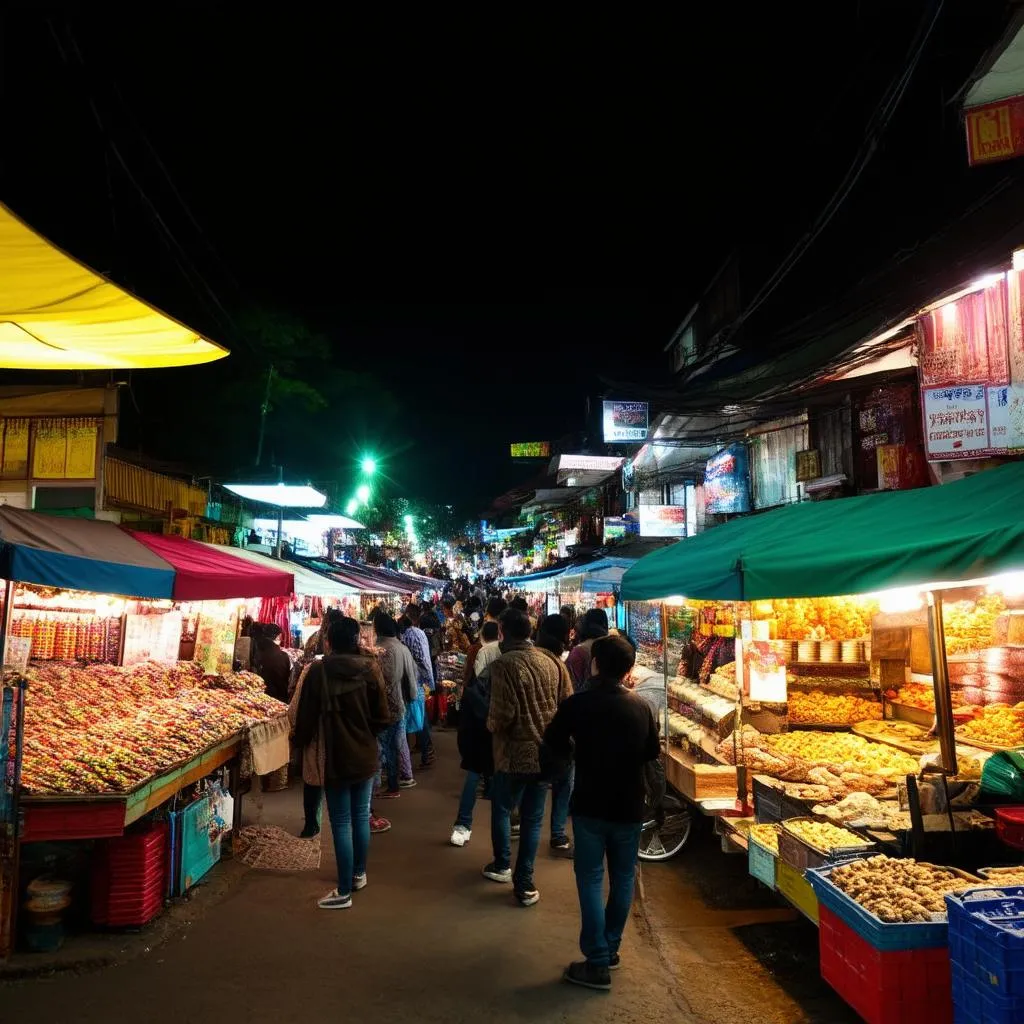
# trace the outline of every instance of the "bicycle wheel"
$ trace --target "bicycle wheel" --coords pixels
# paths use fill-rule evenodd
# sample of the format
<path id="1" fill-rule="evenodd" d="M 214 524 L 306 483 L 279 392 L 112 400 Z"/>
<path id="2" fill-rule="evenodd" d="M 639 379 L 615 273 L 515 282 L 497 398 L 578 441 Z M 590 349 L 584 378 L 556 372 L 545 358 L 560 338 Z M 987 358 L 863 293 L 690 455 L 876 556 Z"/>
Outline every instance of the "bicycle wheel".
<path id="1" fill-rule="evenodd" d="M 642 828 L 638 853 L 640 859 L 646 861 L 666 861 L 680 852 L 689 840 L 693 824 L 691 812 L 685 804 L 671 796 L 665 796 L 662 805 L 663 815 L 660 823 L 653 819 L 645 822 Z"/>

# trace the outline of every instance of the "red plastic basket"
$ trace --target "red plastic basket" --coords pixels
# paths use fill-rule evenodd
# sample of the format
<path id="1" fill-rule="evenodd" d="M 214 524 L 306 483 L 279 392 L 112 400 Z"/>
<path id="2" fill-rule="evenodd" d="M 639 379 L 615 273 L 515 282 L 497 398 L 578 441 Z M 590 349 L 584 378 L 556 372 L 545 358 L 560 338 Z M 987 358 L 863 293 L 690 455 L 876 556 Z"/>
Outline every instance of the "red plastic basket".
<path id="1" fill-rule="evenodd" d="M 859 936 L 823 903 L 819 909 L 819 942 L 821 975 L 850 1006 L 870 1024 L 953 1024 L 953 1011 L 950 960 L 947 946 L 895 951 L 880 951 Z"/>
<path id="2" fill-rule="evenodd" d="M 999 837 L 1004 843 L 1017 849 L 1024 849 L 1024 807 L 1018 806 L 1002 807 L 996 810 L 996 830 Z"/>
<path id="3" fill-rule="evenodd" d="M 163 822 L 146 829 L 105 842 L 97 849 L 93 864 L 91 892 L 91 916 L 95 924 L 116 927 L 143 926 L 161 911 L 166 886 L 168 826 Z"/>

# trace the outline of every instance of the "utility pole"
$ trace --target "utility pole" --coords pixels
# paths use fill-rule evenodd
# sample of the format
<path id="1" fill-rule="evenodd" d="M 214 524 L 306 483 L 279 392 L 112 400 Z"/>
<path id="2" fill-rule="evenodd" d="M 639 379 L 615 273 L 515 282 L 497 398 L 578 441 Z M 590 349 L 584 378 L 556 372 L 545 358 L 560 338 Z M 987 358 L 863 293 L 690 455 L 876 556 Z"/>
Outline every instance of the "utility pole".
<path id="1" fill-rule="evenodd" d="M 282 555 L 283 512 L 283 506 L 279 506 L 277 520 L 277 533 L 276 556 L 280 561 Z M 279 483 L 283 483 L 283 466 L 279 466 Z"/>
<path id="2" fill-rule="evenodd" d="M 261 465 L 265 431 L 266 420 L 270 405 L 270 400 L 271 386 L 274 373 L 274 366 L 270 363 L 268 371 L 264 398 L 260 412 L 260 424 L 257 451 L 255 463 L 257 468 Z"/>

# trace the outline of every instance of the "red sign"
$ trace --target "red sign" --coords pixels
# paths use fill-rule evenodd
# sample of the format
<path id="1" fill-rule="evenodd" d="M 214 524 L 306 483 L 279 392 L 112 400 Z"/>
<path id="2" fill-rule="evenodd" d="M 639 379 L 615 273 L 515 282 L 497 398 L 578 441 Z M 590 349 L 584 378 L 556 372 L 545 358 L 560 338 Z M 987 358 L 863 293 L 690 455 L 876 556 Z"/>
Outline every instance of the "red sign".
<path id="1" fill-rule="evenodd" d="M 965 122 L 969 165 L 974 166 L 1009 159 L 1024 155 L 1024 96 L 1017 96 L 965 110 Z"/>

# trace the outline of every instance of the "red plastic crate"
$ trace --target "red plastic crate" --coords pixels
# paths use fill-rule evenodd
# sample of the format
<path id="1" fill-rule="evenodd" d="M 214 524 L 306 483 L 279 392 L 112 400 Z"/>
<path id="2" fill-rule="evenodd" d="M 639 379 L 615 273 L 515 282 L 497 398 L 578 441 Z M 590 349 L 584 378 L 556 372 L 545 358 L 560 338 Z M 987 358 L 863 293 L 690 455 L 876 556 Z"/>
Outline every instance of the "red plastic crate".
<path id="1" fill-rule="evenodd" d="M 820 974 L 850 1006 L 869 1024 L 953 1024 L 953 1011 L 950 960 L 947 946 L 896 951 L 880 951 L 858 935 L 822 903 L 819 910 Z"/>
<path id="2" fill-rule="evenodd" d="M 81 803 L 70 801 L 55 801 L 46 803 L 28 804 L 24 807 L 24 826 L 21 837 L 23 842 L 53 841 L 121 837 L 124 831 L 125 806 L 123 801 L 100 801 Z"/>
<path id="3" fill-rule="evenodd" d="M 1013 807 L 1004 807 L 996 809 L 996 830 L 999 837 L 1004 843 L 1017 849 L 1024 849 L 1024 807 L 1015 806 Z"/>
<path id="4" fill-rule="evenodd" d="M 168 854 L 168 826 L 164 821 L 147 829 L 108 841 L 98 848 L 94 857 L 91 890 L 91 916 L 95 924 L 117 927 L 141 926 L 147 923 L 162 909 L 165 890 Z"/>

